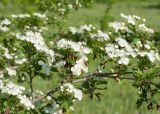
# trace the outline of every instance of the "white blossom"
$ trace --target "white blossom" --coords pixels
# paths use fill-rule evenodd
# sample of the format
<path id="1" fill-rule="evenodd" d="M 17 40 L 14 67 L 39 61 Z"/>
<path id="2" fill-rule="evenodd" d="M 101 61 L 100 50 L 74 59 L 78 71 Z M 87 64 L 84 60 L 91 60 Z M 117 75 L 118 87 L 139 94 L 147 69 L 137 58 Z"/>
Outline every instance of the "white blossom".
<path id="1" fill-rule="evenodd" d="M 74 8 L 73 7 L 72 4 L 69 4 L 68 7 L 70 9 Z"/>
<path id="2" fill-rule="evenodd" d="M 80 102 L 82 99 L 82 91 L 77 89 L 74 89 L 74 95 L 75 93 L 74 97 L 78 99 Z"/>
<path id="3" fill-rule="evenodd" d="M 10 17 L 15 18 L 23 18 L 21 19 L 26 18 L 30 18 L 32 16 L 29 14 L 17 14 L 19 15 L 14 14 Z"/>
<path id="4" fill-rule="evenodd" d="M 129 61 L 129 59 L 125 57 L 123 57 L 119 59 L 118 62 L 120 64 L 128 65 Z"/>
<path id="5" fill-rule="evenodd" d="M 49 102 L 52 98 L 51 96 L 50 96 L 48 96 L 46 97 Z"/>
<path id="6" fill-rule="evenodd" d="M 95 29 L 96 28 L 92 25 L 90 24 L 88 25 L 83 25 L 78 28 L 72 27 L 69 28 L 69 31 L 73 34 L 77 33 L 80 34 L 81 34 L 87 31 L 87 32 L 91 32 L 90 31 Z"/>
<path id="7" fill-rule="evenodd" d="M 123 13 L 119 15 L 121 16 L 121 17 L 125 19 L 126 19 L 129 24 L 135 25 L 136 21 L 137 18 L 139 21 L 140 17 L 137 16 L 125 15 Z"/>
<path id="8" fill-rule="evenodd" d="M 77 28 L 73 27 L 69 27 L 69 31 L 73 34 L 77 33 L 78 29 L 77 31 Z"/>
<path id="9" fill-rule="evenodd" d="M 150 61 L 153 62 L 156 60 L 156 57 L 154 52 L 153 51 L 149 51 L 151 52 L 147 53 L 147 55 Z"/>
<path id="10" fill-rule="evenodd" d="M 23 96 L 23 90 L 24 92 L 25 88 L 21 86 L 19 86 L 10 81 L 4 84 L 3 80 L 0 80 L 0 87 L 1 93 L 5 93 L 10 95 L 17 96 L 17 97 L 20 101 L 20 103 L 24 106 L 29 110 L 29 109 L 33 109 L 34 107 L 34 106 L 31 101 L 32 100 L 28 99 L 24 94 Z"/>
<path id="11" fill-rule="evenodd" d="M 15 69 L 11 68 L 7 67 L 9 68 L 6 68 L 6 70 L 9 76 L 15 76 L 17 73 Z"/>
<path id="12" fill-rule="evenodd" d="M 91 31 L 93 26 L 90 24 L 91 25 L 86 25 L 80 26 L 79 32 L 88 31 L 88 32 Z"/>
<path id="13" fill-rule="evenodd" d="M 1 26 L 0 24 L 0 31 L 7 32 L 9 31 L 9 28 L 5 26 Z"/>
<path id="14" fill-rule="evenodd" d="M 64 39 L 62 39 L 57 42 L 57 46 L 58 48 L 67 49 L 69 48 L 76 52 L 78 52 L 82 54 L 88 54 L 92 52 L 92 50 L 87 47 L 83 46 L 83 43 L 81 42 L 75 42 Z"/>
<path id="15" fill-rule="evenodd" d="M 0 73 L 0 79 L 4 77 L 3 71 L 1 75 Z"/>
<path id="16" fill-rule="evenodd" d="M 154 33 L 153 29 L 151 29 L 145 26 L 147 25 L 143 24 L 139 24 L 138 29 L 141 31 L 149 33 Z"/>
<path id="17" fill-rule="evenodd" d="M 108 34 L 103 32 L 100 30 L 98 30 L 97 33 L 92 33 L 90 34 L 91 38 L 94 38 L 98 41 L 106 41 L 110 39 Z"/>
<path id="18" fill-rule="evenodd" d="M 145 44 L 144 47 L 149 50 L 151 47 L 147 44 Z"/>
<path id="19" fill-rule="evenodd" d="M 142 57 L 143 57 L 147 56 L 148 58 L 151 62 L 155 62 L 155 60 L 156 60 L 160 61 L 160 57 L 158 53 L 157 53 L 152 50 L 148 51 L 150 52 L 146 51 L 141 51 L 137 52 L 138 55 Z"/>
<path id="20" fill-rule="evenodd" d="M 137 41 L 136 45 L 139 47 L 142 47 L 142 45 L 141 41 Z"/>
<path id="21" fill-rule="evenodd" d="M 1 25 L 10 25 L 11 23 L 11 21 L 7 19 L 4 19 L 1 23 Z"/>
<path id="22" fill-rule="evenodd" d="M 0 90 L 2 90 L 4 86 L 4 84 L 2 80 L 0 80 Z"/>
<path id="23" fill-rule="evenodd" d="M 65 65 L 67 63 L 64 61 L 60 61 L 56 63 L 55 66 L 56 67 L 60 67 Z"/>
<path id="24" fill-rule="evenodd" d="M 88 73 L 86 72 L 88 72 L 88 68 L 85 64 L 86 61 L 88 61 L 88 58 L 84 56 L 82 57 L 78 60 L 77 60 L 75 65 L 71 68 L 71 70 L 73 74 L 73 75 L 77 75 L 78 76 L 82 74 L 82 72 Z"/>
<path id="25" fill-rule="evenodd" d="M 16 38 L 24 41 L 31 42 L 38 51 L 45 53 L 48 57 L 47 56 L 48 60 L 49 65 L 51 65 L 53 63 L 54 59 L 54 51 L 48 48 L 44 41 L 43 37 L 42 37 L 41 33 L 37 32 L 28 31 L 24 34 L 26 35 L 22 35 L 18 33 L 16 34 Z"/>
<path id="26" fill-rule="evenodd" d="M 32 16 L 35 16 L 41 18 L 46 18 L 46 15 L 45 14 L 41 14 L 41 13 L 36 12 L 32 14 L 34 15 Z"/>
<path id="27" fill-rule="evenodd" d="M 11 81 L 9 82 L 3 87 L 2 92 L 3 93 L 7 93 L 11 95 L 15 95 L 13 96 L 17 95 L 22 94 L 22 92 L 26 89 L 24 87 L 16 85 L 12 82 Z"/>
<path id="28" fill-rule="evenodd" d="M 77 89 L 70 83 L 66 83 L 64 84 L 60 87 L 61 89 L 59 89 L 63 92 L 65 90 L 70 93 L 73 93 L 74 94 L 74 98 L 79 99 L 77 100 L 82 100 L 82 91 L 78 89 Z M 62 88 L 63 88 L 64 89 L 62 89 Z"/>
<path id="29" fill-rule="evenodd" d="M 17 64 L 22 64 L 26 62 L 28 60 L 25 58 L 21 59 L 16 59 L 15 62 Z"/>
<path id="30" fill-rule="evenodd" d="M 2 47 L 0 46 L 4 51 L 4 52 L 3 56 L 7 59 L 13 59 L 13 58 L 12 54 L 10 54 L 8 49 L 4 47 Z"/>
<path id="31" fill-rule="evenodd" d="M 20 99 L 20 103 L 24 105 L 28 110 L 33 109 L 34 109 L 34 105 L 32 103 L 30 99 L 29 99 L 24 95 L 20 95 L 16 96 Z"/>
<path id="32" fill-rule="evenodd" d="M 125 23 L 121 22 L 110 22 L 109 25 L 109 27 L 112 27 L 117 33 L 120 29 L 121 30 L 129 31 L 129 30 Z"/>

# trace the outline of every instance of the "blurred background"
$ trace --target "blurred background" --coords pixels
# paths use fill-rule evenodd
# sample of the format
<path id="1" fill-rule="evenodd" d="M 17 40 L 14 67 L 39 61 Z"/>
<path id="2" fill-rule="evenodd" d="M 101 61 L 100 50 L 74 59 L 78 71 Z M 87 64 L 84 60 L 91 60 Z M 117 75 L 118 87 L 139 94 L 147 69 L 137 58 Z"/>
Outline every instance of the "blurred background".
<path id="1" fill-rule="evenodd" d="M 153 28 L 156 32 L 160 32 L 160 0 L 94 0 L 92 4 L 85 8 L 81 8 L 80 10 L 71 12 L 68 17 L 65 27 L 73 26 L 77 26 L 85 24 L 92 24 L 101 29 L 104 31 L 108 31 L 108 22 L 117 20 L 118 21 L 120 17 L 119 18 L 120 13 L 137 15 L 141 17 L 146 19 L 146 22 L 149 27 Z M 121 82 L 121 84 L 118 83 L 113 80 L 109 80 L 111 81 L 108 81 L 108 88 L 106 91 L 102 91 L 102 97 L 101 101 L 95 98 L 91 100 L 87 97 L 88 96 L 84 97 L 83 102 L 76 102 L 75 110 L 74 114 L 158 114 L 157 110 L 148 111 L 145 104 L 139 109 L 136 108 L 136 102 L 138 95 L 138 91 L 134 89 L 131 85 L 132 83 L 124 81 Z M 33 0 L 0 0 L 0 17 L 4 17 L 13 14 L 25 13 L 29 13 L 33 12 L 37 10 L 36 6 L 32 4 Z M 45 92 L 46 88 L 53 87 L 54 84 L 52 82 L 44 81 L 41 83 L 37 83 L 42 79 L 36 79 L 38 80 L 34 80 L 34 85 L 41 90 L 41 89 Z"/>

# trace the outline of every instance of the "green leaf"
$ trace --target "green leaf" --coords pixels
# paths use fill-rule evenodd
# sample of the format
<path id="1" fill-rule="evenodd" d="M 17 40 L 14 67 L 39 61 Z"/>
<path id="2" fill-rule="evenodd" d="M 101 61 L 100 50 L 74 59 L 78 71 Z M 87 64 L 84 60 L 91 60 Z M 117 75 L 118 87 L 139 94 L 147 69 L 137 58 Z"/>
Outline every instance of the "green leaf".
<path id="1" fill-rule="evenodd" d="M 160 73 L 160 67 L 156 67 L 149 69 L 146 73 L 146 78 L 152 78 L 156 75 L 154 74 Z"/>

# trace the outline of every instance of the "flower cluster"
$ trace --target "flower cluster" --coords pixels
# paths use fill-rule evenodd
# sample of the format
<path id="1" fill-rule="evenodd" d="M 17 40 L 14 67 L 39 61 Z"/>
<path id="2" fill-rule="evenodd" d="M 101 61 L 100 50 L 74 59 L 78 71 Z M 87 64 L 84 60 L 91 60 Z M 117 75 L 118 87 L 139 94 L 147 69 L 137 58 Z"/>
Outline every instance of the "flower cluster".
<path id="1" fill-rule="evenodd" d="M 105 48 L 106 53 L 107 53 L 110 58 L 119 58 L 118 63 L 121 64 L 128 65 L 129 63 L 129 58 L 128 58 L 129 56 L 136 57 L 136 54 L 134 50 L 129 44 L 126 40 L 120 37 L 118 38 L 117 38 L 114 40 L 118 43 L 114 44 L 107 44 L 107 46 Z"/>
<path id="2" fill-rule="evenodd" d="M 33 13 L 32 15 L 28 14 L 16 14 L 18 15 L 14 14 L 10 17 L 15 18 L 17 19 L 18 17 L 20 19 L 29 18 L 33 16 L 43 19 L 48 20 L 48 19 L 45 14 L 42 14 L 38 12 Z"/>
<path id="3" fill-rule="evenodd" d="M 73 93 L 75 98 L 79 100 L 82 100 L 82 91 L 78 89 L 77 89 L 70 83 L 67 83 L 63 84 L 60 88 L 60 89 L 63 93 L 63 91 L 67 91 L 69 93 Z"/>
<path id="4" fill-rule="evenodd" d="M 147 26 L 143 23 L 145 23 L 145 19 L 142 18 L 138 16 L 132 15 L 134 16 L 130 15 L 124 15 L 123 13 L 121 14 L 120 15 L 123 20 L 123 22 L 113 22 L 109 23 L 109 27 L 113 28 L 116 32 L 122 31 L 123 30 L 129 32 L 133 32 L 128 25 L 132 25 L 133 27 L 137 27 L 136 30 L 137 32 L 152 33 L 154 32 L 153 29 L 146 27 Z"/>
<path id="5" fill-rule="evenodd" d="M 48 48 L 44 41 L 43 36 L 42 37 L 41 33 L 38 32 L 28 31 L 24 34 L 26 35 L 23 35 L 19 33 L 16 34 L 16 38 L 22 40 L 22 41 L 26 41 L 32 43 L 37 50 L 41 52 L 46 54 L 48 57 L 48 62 L 50 66 L 53 62 L 54 60 L 54 51 Z"/>
<path id="6" fill-rule="evenodd" d="M 74 27 L 70 27 L 69 30 L 73 35 L 76 34 L 85 34 L 83 33 L 88 32 L 90 37 L 93 39 L 96 39 L 98 41 L 106 41 L 110 39 L 108 34 L 103 32 L 100 30 L 96 30 L 96 29 L 93 25 L 89 24 L 90 25 L 83 25 L 78 28 Z"/>
<path id="7" fill-rule="evenodd" d="M 2 49 L 4 53 L 3 53 L 2 57 L 3 56 L 7 59 L 13 59 L 14 54 L 10 54 L 8 48 L 6 48 L 0 45 L 0 49 Z"/>
<path id="8" fill-rule="evenodd" d="M 113 34 L 114 39 L 114 41 L 106 45 L 105 49 L 103 49 L 107 54 L 110 58 L 117 58 L 119 64 L 128 65 L 130 60 L 129 57 L 134 58 L 138 56 L 141 57 L 148 57 L 148 58 L 151 62 L 155 62 L 155 60 L 160 60 L 159 57 L 160 59 L 157 49 L 152 49 L 150 45 L 149 46 L 149 41 L 144 41 L 144 39 L 142 38 L 140 38 L 145 36 L 142 36 L 138 39 L 137 38 L 135 43 L 134 38 L 128 38 L 128 36 L 127 36 L 123 34 L 119 34 L 118 36 L 114 36 Z M 144 23 L 146 19 L 142 19 L 138 16 L 133 15 L 127 15 L 121 14 L 121 18 L 123 19 L 123 22 L 115 22 L 109 23 L 109 26 L 114 29 L 115 32 L 117 32 L 121 33 L 121 31 L 125 31 L 129 33 L 134 34 L 136 32 L 140 33 L 138 34 L 145 33 L 142 35 L 147 34 L 152 34 L 154 31 L 146 26 Z M 129 37 L 133 37 L 134 36 L 129 36 Z M 143 45 L 142 43 L 143 40 Z M 135 37 L 137 37 L 136 35 Z M 148 37 L 147 35 L 146 37 Z M 127 40 L 129 39 L 129 41 Z"/>
<path id="9" fill-rule="evenodd" d="M 7 67 L 9 68 L 6 68 L 6 70 L 9 76 L 16 76 L 17 73 L 15 69 L 11 68 Z"/>
<path id="10" fill-rule="evenodd" d="M 11 24 L 11 21 L 6 18 L 7 19 L 2 20 L 0 24 L 0 31 L 6 32 L 10 31 L 9 30 L 8 26 Z"/>
<path id="11" fill-rule="evenodd" d="M 23 90 L 24 92 L 25 88 L 21 86 L 19 86 L 10 81 L 8 83 L 4 83 L 4 81 L 2 80 L 0 80 L 0 87 L 1 93 L 5 93 L 10 95 L 17 96 L 17 98 L 21 101 L 19 102 L 23 105 L 29 110 L 29 109 L 33 109 L 34 107 L 34 106 L 31 101 L 32 100 L 30 100 L 24 95 L 23 94 Z"/>
<path id="12" fill-rule="evenodd" d="M 17 58 L 15 61 L 16 64 L 20 64 L 19 65 L 24 63 L 28 61 L 27 60 L 26 58 L 20 58 L 22 59 Z"/>
<path id="13" fill-rule="evenodd" d="M 98 41 L 106 41 L 110 39 L 108 34 L 101 31 L 102 30 L 97 30 L 97 33 L 95 33 L 91 34 L 91 38 L 93 38 L 97 40 Z"/>
<path id="14" fill-rule="evenodd" d="M 147 27 L 146 26 L 145 24 L 141 24 L 138 26 L 138 30 L 139 30 L 146 33 L 154 33 L 153 29 L 151 29 Z"/>
<path id="15" fill-rule="evenodd" d="M 74 51 L 74 52 L 78 52 L 79 54 L 79 58 L 81 59 L 76 60 L 76 64 L 71 68 L 71 70 L 74 76 L 75 75 L 81 75 L 83 71 L 84 72 L 88 72 L 88 69 L 86 65 L 85 64 L 86 61 L 87 63 L 88 59 L 86 56 L 86 55 L 91 53 L 93 51 L 87 47 L 83 46 L 86 44 L 82 42 L 77 42 L 77 43 L 75 42 L 63 39 L 61 39 L 61 40 L 57 42 L 57 46 L 60 50 L 61 48 L 64 49 L 70 49 Z"/>
<path id="16" fill-rule="evenodd" d="M 64 15 L 65 15 L 70 11 L 75 8 L 75 4 L 77 8 L 82 6 L 81 5 L 79 2 L 73 3 L 75 2 L 69 3 L 69 2 L 64 4 L 59 2 L 58 2 L 56 6 L 54 6 L 54 8 L 58 14 L 63 16 Z"/>
<path id="17" fill-rule="evenodd" d="M 125 15 L 122 13 L 119 15 L 128 22 L 127 23 L 134 25 L 135 25 L 137 20 L 138 22 L 141 18 L 139 16 L 133 15 L 134 16 L 130 15 Z M 144 22 L 144 19 L 143 20 Z"/>
<path id="18" fill-rule="evenodd" d="M 145 46 L 146 50 L 142 50 L 137 48 L 133 48 L 125 39 L 118 37 L 120 38 L 116 38 L 115 41 L 117 43 L 113 44 L 114 43 L 110 44 L 107 44 L 105 48 L 105 52 L 107 53 L 110 58 L 118 58 L 118 62 L 119 64 L 128 65 L 129 63 L 129 57 L 130 57 L 134 58 L 138 56 L 143 57 L 147 56 L 151 62 L 155 62 L 155 60 L 156 60 L 160 61 L 160 58 L 158 53 L 153 50 L 151 50 L 149 45 L 147 44 L 145 44 Z M 138 41 L 139 43 L 140 45 L 140 41 Z"/>
<path id="19" fill-rule="evenodd" d="M 77 60 L 75 65 L 71 68 L 71 70 L 73 74 L 73 75 L 77 75 L 78 76 L 82 74 L 82 72 L 88 73 L 86 72 L 88 72 L 88 68 L 85 63 L 86 61 L 87 63 L 88 59 L 86 56 L 82 56 L 81 58 Z"/>
<path id="20" fill-rule="evenodd" d="M 124 30 L 125 31 L 129 31 L 128 28 L 124 22 L 110 22 L 109 25 L 109 27 L 113 28 L 116 32 Z"/>
<path id="21" fill-rule="evenodd" d="M 77 52 L 81 54 L 81 55 L 88 54 L 92 52 L 89 48 L 84 46 L 85 45 L 87 45 L 83 42 L 75 42 L 64 39 L 62 39 L 58 41 L 57 44 L 57 46 L 60 50 L 61 48 L 64 49 L 70 49 L 74 51 L 75 52 Z"/>
<path id="22" fill-rule="evenodd" d="M 81 34 L 85 32 L 89 32 L 95 29 L 96 28 L 92 26 L 94 25 L 89 24 L 91 25 L 85 25 L 81 26 L 78 28 L 74 27 L 70 27 L 69 30 L 72 34 Z"/>

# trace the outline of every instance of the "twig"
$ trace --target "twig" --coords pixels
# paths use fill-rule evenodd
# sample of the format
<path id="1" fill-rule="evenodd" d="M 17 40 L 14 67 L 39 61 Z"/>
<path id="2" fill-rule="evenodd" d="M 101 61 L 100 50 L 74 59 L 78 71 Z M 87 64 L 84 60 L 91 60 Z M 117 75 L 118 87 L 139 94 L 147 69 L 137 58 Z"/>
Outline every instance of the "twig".
<path id="1" fill-rule="evenodd" d="M 93 73 L 93 74 L 86 76 L 80 79 L 78 79 L 72 82 L 75 83 L 85 81 L 94 77 L 103 77 L 117 79 L 115 78 L 123 79 L 134 80 L 134 78 L 128 77 L 124 77 L 120 76 L 122 77 L 112 76 L 118 73 Z M 123 72 L 125 73 L 120 73 L 123 74 L 130 74 L 133 72 Z"/>
<path id="2" fill-rule="evenodd" d="M 33 79 L 31 74 L 29 74 L 29 83 L 31 91 L 31 93 L 32 101 L 34 99 L 33 94 L 33 84 L 32 86 Z"/>
<path id="3" fill-rule="evenodd" d="M 46 97 L 51 95 L 52 94 L 53 94 L 59 90 L 60 88 L 60 86 L 59 86 L 54 89 L 50 91 L 49 91 L 43 95 L 36 99 L 32 102 L 33 104 L 42 99 Z"/>
<path id="4" fill-rule="evenodd" d="M 28 71 L 29 77 L 29 86 L 30 86 L 32 101 L 34 99 L 33 94 L 34 90 L 33 89 L 33 81 L 32 70 L 31 63 L 32 65 L 31 59 L 31 55 L 30 50 L 33 50 L 31 49 L 27 51 L 30 52 L 28 54 L 29 66 L 28 65 L 29 69 L 28 67 L 29 73 Z M 29 46 L 30 48 L 30 45 Z"/>

